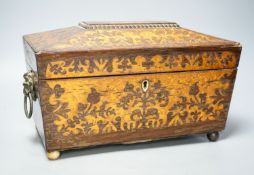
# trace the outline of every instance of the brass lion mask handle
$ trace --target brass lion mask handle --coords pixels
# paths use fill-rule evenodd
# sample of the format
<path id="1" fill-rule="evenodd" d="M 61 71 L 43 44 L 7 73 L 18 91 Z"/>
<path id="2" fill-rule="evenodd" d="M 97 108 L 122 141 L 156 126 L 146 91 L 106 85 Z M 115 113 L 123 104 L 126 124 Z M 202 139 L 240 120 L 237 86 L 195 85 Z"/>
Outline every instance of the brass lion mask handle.
<path id="1" fill-rule="evenodd" d="M 34 72 L 32 71 L 26 72 L 23 76 L 25 80 L 23 84 L 24 103 L 24 111 L 27 118 L 30 119 L 32 115 L 33 111 L 33 101 L 36 101 L 37 97 L 36 92 L 36 77 Z M 27 104 L 27 99 L 29 102 L 29 109 L 28 111 Z"/>

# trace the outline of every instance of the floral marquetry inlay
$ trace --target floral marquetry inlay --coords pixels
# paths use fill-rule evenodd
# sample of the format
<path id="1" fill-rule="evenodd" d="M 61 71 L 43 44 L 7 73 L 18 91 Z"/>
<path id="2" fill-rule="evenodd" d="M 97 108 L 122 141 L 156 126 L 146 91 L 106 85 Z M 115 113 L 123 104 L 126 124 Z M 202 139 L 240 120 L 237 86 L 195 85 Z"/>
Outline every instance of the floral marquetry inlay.
<path id="1" fill-rule="evenodd" d="M 41 88 L 41 92 L 48 95 L 43 97 L 42 109 L 46 121 L 50 120 L 51 122 L 46 123 L 46 130 L 51 131 L 46 133 L 48 138 L 54 138 L 55 142 L 68 144 L 73 139 L 78 139 L 95 135 L 106 135 L 119 132 L 132 132 L 145 129 L 156 129 L 185 126 L 190 124 L 214 121 L 225 120 L 229 106 L 236 70 L 218 70 L 216 71 L 203 71 L 176 73 L 166 73 L 145 75 L 104 77 L 98 78 L 94 78 L 47 80 L 43 81 Z M 149 84 L 146 91 L 142 87 L 142 83 L 145 79 Z M 66 137 L 71 139 L 64 139 Z"/>
<path id="2" fill-rule="evenodd" d="M 223 68 L 232 68 L 237 64 L 238 60 L 238 56 L 235 52 L 227 51 L 221 51 L 213 52 L 215 51 L 197 52 L 172 52 L 171 51 L 158 54 L 151 54 L 147 53 L 143 54 L 127 54 L 113 55 L 115 54 L 108 55 L 86 56 L 82 56 L 56 60 L 48 62 L 46 66 L 46 70 L 42 70 L 41 75 L 45 74 L 46 78 L 76 77 L 87 76 L 104 75 L 119 74 L 134 73 L 155 72 L 177 71 L 194 70 L 214 69 Z"/>
<path id="3" fill-rule="evenodd" d="M 179 27 L 158 28 L 126 29 L 110 29 L 102 30 L 98 29 L 94 30 L 87 30 L 80 27 L 70 27 L 68 28 L 60 29 L 52 31 L 44 32 L 25 36 L 26 40 L 32 43 L 32 47 L 37 49 L 35 51 L 43 51 L 48 53 L 57 52 L 89 51 L 101 50 L 120 49 L 122 48 L 127 49 L 154 48 L 169 48 L 182 47 L 205 46 L 209 46 L 234 45 L 238 43 L 214 37 Z"/>
<path id="4" fill-rule="evenodd" d="M 225 128 L 234 83 L 242 47 L 239 43 L 204 34 L 183 28 L 175 23 L 154 21 L 156 22 L 134 22 L 112 23 L 82 22 L 77 26 L 70 27 L 27 35 L 23 37 L 26 55 L 27 66 L 36 74 L 37 83 L 35 88 L 38 93 L 38 100 L 35 104 L 35 113 L 34 117 L 37 128 L 48 153 L 99 145 L 124 143 L 125 144 L 149 141 L 193 134 L 208 133 L 208 138 L 213 141 L 212 136 Z"/>

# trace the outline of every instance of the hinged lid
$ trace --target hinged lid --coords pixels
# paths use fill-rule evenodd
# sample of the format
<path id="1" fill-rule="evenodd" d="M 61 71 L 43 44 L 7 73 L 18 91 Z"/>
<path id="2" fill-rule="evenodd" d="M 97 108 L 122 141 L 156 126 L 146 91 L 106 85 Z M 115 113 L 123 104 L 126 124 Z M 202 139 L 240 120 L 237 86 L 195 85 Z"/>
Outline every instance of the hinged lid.
<path id="1" fill-rule="evenodd" d="M 233 68 L 237 66 L 241 48 L 239 43 L 222 39 L 192 31 L 181 27 L 178 24 L 169 22 L 120 22 L 110 23 L 82 22 L 77 26 L 23 36 L 27 52 L 28 62 L 33 69 L 37 69 L 40 79 L 94 76 L 120 74 L 143 73 L 177 71 L 195 70 L 228 68 Z M 30 52 L 35 52 L 34 58 Z"/>

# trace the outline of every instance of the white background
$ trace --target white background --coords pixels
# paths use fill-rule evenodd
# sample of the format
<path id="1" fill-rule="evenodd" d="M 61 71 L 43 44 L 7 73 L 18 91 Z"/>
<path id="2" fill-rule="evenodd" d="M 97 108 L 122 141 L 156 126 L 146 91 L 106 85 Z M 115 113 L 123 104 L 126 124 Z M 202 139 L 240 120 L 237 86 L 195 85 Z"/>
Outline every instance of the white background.
<path id="1" fill-rule="evenodd" d="M 245 175 L 254 173 L 254 118 L 253 114 L 254 68 L 254 1 L 241 0 L 237 1 L 214 0 L 210 1 L 200 0 L 154 1 L 142 0 L 114 1 L 106 0 L 98 1 L 94 0 L 89 2 L 83 0 L 77 1 L 51 0 L 40 1 L 36 0 L 26 1 L 0 0 L 0 112 L 0 175 L 17 174 L 42 174 L 46 175 L 55 174 L 81 174 L 85 175 L 96 174 L 140 174 L 174 174 L 203 174 L 240 174 Z M 25 65 L 22 41 L 22 35 L 37 32 L 76 25 L 81 20 L 98 21 L 105 20 L 110 21 L 114 20 L 118 21 L 155 20 L 165 20 L 178 22 L 181 26 L 220 37 L 240 42 L 243 47 L 238 73 L 226 128 L 221 134 L 220 140 L 215 143 L 209 143 L 204 135 L 201 135 L 151 143 L 125 146 L 107 146 L 98 148 L 75 151 L 65 152 L 58 161 L 48 161 L 41 143 L 34 126 L 33 120 L 26 120 L 23 110 L 22 76 L 25 71 Z"/>

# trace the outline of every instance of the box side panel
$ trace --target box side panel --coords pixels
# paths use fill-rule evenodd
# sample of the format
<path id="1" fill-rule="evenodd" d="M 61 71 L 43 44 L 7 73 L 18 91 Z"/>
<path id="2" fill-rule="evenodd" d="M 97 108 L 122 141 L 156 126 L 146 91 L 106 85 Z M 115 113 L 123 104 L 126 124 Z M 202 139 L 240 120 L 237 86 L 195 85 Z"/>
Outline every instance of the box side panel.
<path id="1" fill-rule="evenodd" d="M 32 118 L 33 118 L 35 122 L 36 128 L 41 139 L 44 146 L 46 146 L 45 141 L 44 129 L 43 124 L 42 111 L 41 113 L 40 99 L 37 99 L 34 103 L 34 107 L 33 114 Z"/>
<path id="2" fill-rule="evenodd" d="M 236 69 L 223 69 L 221 70 L 195 71 L 172 73 L 145 74 L 139 75 L 99 77 L 68 79 L 46 80 L 41 80 L 39 88 L 41 95 L 41 101 L 45 130 L 47 151 L 71 149 L 104 144 L 116 143 L 137 142 L 145 140 L 153 140 L 184 135 L 224 130 L 236 73 Z"/>
<path id="3" fill-rule="evenodd" d="M 133 74 L 148 73 L 169 72 L 184 71 L 199 70 L 222 69 L 236 68 L 238 64 L 240 55 L 240 48 L 233 48 L 229 49 L 223 48 L 218 49 L 210 48 L 206 48 L 206 50 L 202 49 L 157 49 L 139 50 L 135 51 L 131 50 L 125 51 L 105 52 L 75 53 L 50 54 L 39 55 L 38 64 L 39 69 L 38 71 L 40 79 L 48 79 L 63 78 L 80 77 L 101 76 L 116 75 Z"/>
<path id="4" fill-rule="evenodd" d="M 23 38 L 23 43 L 25 55 L 25 60 L 27 68 L 27 70 L 34 70 L 32 71 L 37 72 L 37 69 L 36 56 L 34 51 L 27 41 L 26 42 L 25 38 Z"/>
<path id="5" fill-rule="evenodd" d="M 34 119 L 37 130 L 41 138 L 44 145 L 45 145 L 45 137 L 44 133 L 43 122 L 41 110 L 40 103 L 40 96 L 38 92 L 38 98 L 33 103 L 33 113 L 32 118 Z M 33 71 L 37 74 L 35 75 L 38 76 L 37 73 L 36 56 L 34 51 L 26 41 L 25 39 L 23 40 L 25 53 L 25 58 L 27 70 L 28 71 L 32 70 Z M 39 84 L 35 85 L 38 86 L 38 85 Z M 35 88 L 38 89 L 38 88 L 39 87 Z"/>

